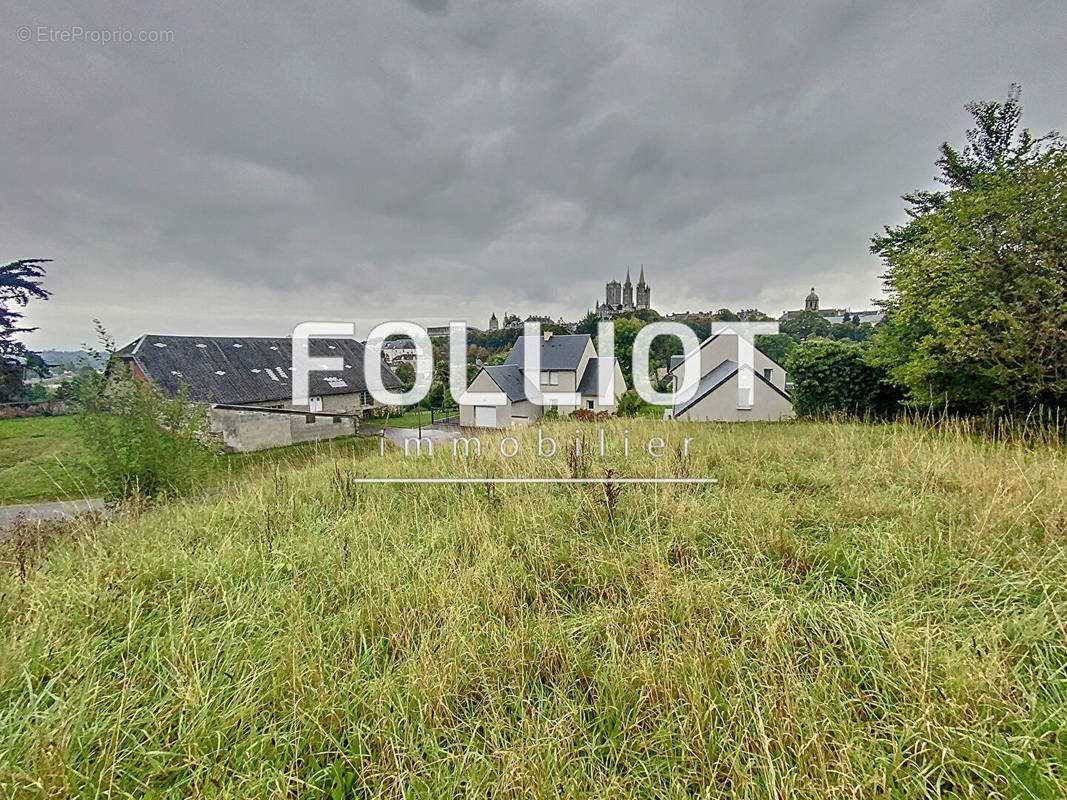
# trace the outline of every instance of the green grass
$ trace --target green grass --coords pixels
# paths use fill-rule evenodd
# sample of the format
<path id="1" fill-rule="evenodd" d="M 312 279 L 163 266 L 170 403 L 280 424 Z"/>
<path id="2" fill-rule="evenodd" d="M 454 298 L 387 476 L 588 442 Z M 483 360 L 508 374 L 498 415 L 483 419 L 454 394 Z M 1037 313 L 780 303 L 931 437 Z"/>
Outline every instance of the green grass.
<path id="1" fill-rule="evenodd" d="M 76 416 L 67 416 L 0 419 L 0 505 L 101 496 L 104 490 L 90 466 L 85 448 L 79 435 Z M 352 457 L 372 450 L 377 446 L 362 439 L 350 438 L 302 444 L 250 453 L 220 455 L 214 474 L 210 476 L 208 488 L 217 487 L 252 472 L 278 464 L 293 466 L 321 456 Z"/>
<path id="2" fill-rule="evenodd" d="M 372 420 L 368 420 L 366 424 L 382 424 L 390 427 L 411 428 L 418 427 L 420 424 L 426 426 L 431 424 L 431 414 L 429 410 L 413 410 L 402 415 Z M 436 415 L 436 419 L 440 421 L 440 415 Z"/>
<path id="3" fill-rule="evenodd" d="M 272 465 L 213 499 L 171 504 L 143 514 L 51 530 L 51 544 L 25 534 L 3 546 L 0 597 L 0 793 L 20 797 L 722 797 L 1063 798 L 1067 791 L 1067 457 L 1059 446 L 986 443 L 963 431 L 841 424 L 718 425 L 629 420 L 605 423 L 611 454 L 602 461 L 594 448 L 600 424 L 544 426 L 561 437 L 561 457 L 538 460 L 533 431 L 521 432 L 521 455 L 502 459 L 488 436 L 483 460 L 459 465 L 442 449 L 431 459 L 326 455 L 299 466 Z M 353 486 L 351 476 L 603 475 L 608 467 L 626 475 L 719 477 L 718 487 L 589 485 Z M 639 455 L 650 435 L 670 439 L 663 460 Z M 585 456 L 569 459 L 566 449 L 576 426 L 586 431 Z M 622 428 L 629 428 L 633 458 L 620 457 Z M 688 461 L 677 456 L 682 435 L 694 436 Z"/>
<path id="4" fill-rule="evenodd" d="M 79 438 L 75 418 L 71 416 L 0 419 L 0 504 L 27 502 L 42 499 L 65 499 L 95 496 L 95 482 L 86 462 L 86 453 Z"/>

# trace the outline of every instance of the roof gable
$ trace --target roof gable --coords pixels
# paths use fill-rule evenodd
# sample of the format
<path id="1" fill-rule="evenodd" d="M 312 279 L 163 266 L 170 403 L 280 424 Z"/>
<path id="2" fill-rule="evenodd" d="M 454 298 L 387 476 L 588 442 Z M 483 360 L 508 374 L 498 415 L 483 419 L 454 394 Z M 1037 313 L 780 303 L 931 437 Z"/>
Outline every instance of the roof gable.
<path id="1" fill-rule="evenodd" d="M 674 409 L 674 416 L 682 414 L 698 402 L 722 387 L 735 375 L 739 372 L 738 362 L 726 359 L 700 379 L 695 394 L 685 404 Z M 757 382 L 761 382 L 787 400 L 792 401 L 788 395 L 755 370 L 751 370 Z"/>

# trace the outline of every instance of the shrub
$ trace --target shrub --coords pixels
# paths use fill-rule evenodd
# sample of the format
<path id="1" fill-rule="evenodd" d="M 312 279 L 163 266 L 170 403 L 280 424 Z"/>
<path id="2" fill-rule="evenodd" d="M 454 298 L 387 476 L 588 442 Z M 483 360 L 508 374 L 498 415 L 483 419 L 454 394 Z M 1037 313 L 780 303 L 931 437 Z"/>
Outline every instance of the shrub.
<path id="1" fill-rule="evenodd" d="M 619 397 L 617 409 L 619 416 L 636 416 L 647 404 L 638 394 L 635 390 L 629 389 Z"/>
<path id="2" fill-rule="evenodd" d="M 794 384 L 792 398 L 795 410 L 799 416 L 815 417 L 838 413 L 843 413 L 860 417 L 884 416 L 894 413 L 899 407 L 901 396 L 899 390 L 890 384 L 885 370 L 868 363 L 865 349 L 855 343 L 816 338 L 799 343 L 787 357 L 785 365 Z"/>
<path id="3" fill-rule="evenodd" d="M 87 383 L 81 401 L 85 413 L 79 417 L 79 426 L 90 454 L 91 463 L 109 500 L 148 499 L 189 494 L 199 488 L 213 468 L 220 449 L 218 441 L 209 431 L 205 408 L 189 402 L 183 392 L 174 397 L 165 396 L 146 381 L 135 378 L 125 364 L 116 361 L 110 365 L 105 381 Z"/>

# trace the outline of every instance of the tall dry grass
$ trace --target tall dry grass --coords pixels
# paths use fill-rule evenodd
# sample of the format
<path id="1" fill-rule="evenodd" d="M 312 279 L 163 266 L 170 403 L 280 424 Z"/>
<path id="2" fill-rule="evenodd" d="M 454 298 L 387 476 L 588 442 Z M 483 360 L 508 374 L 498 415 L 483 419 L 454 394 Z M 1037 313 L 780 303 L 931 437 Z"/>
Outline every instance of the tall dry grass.
<path id="1" fill-rule="evenodd" d="M 5 573 L 0 584 L 0 787 L 11 796 L 440 797 L 1063 797 L 1067 792 L 1067 457 L 1056 443 L 986 441 L 965 428 L 807 423 L 741 426 L 616 421 L 605 424 L 610 442 L 664 436 L 666 457 L 598 458 L 595 425 L 551 425 L 562 447 L 555 459 L 537 459 L 528 431 L 519 457 L 489 456 L 457 463 L 439 448 L 435 458 L 327 458 L 309 467 L 281 469 L 211 500 L 171 506 L 81 532 Z M 351 476 L 600 476 L 717 476 L 718 487 L 593 485 L 353 486 Z M 584 456 L 567 452 L 575 426 L 586 433 Z M 689 460 L 677 455 L 684 435 L 694 436 Z"/>

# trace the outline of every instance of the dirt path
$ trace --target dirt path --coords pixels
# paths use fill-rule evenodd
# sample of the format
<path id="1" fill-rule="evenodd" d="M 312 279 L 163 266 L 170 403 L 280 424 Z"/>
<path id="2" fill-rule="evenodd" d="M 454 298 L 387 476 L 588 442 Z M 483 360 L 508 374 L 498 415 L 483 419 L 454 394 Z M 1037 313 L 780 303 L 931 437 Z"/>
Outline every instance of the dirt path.
<path id="1" fill-rule="evenodd" d="M 104 510 L 104 502 L 99 499 L 87 499 L 89 500 L 58 501 L 0 506 L 0 535 L 20 518 L 35 520 L 59 518 L 65 518 L 76 514 Z"/>

